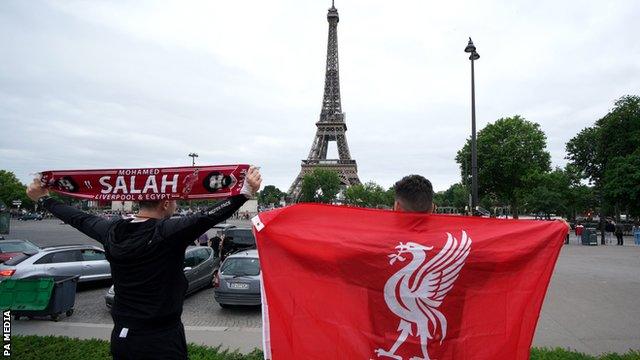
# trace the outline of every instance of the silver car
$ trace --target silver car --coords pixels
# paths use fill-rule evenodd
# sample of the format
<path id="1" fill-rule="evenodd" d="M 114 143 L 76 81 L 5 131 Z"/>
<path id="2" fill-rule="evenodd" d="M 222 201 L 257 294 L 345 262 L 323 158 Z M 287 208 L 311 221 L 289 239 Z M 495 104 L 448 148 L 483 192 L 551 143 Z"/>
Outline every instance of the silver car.
<path id="1" fill-rule="evenodd" d="M 184 273 L 188 283 L 187 295 L 202 288 L 211 286 L 214 273 L 220 261 L 213 256 L 213 252 L 210 247 L 200 246 L 188 246 L 185 252 L 184 269 Z M 115 295 L 114 287 L 112 285 L 105 295 L 105 300 L 107 308 L 112 308 Z"/>
<path id="2" fill-rule="evenodd" d="M 104 280 L 112 278 L 109 264 L 105 257 L 104 251 L 98 247 L 90 245 L 66 245 L 64 246 L 47 247 L 34 254 L 22 254 L 14 257 L 0 265 L 0 281 L 8 278 L 17 279 L 29 277 L 52 276 L 80 276 L 79 282 L 85 282 L 97 280 Z"/>
<path id="3" fill-rule="evenodd" d="M 215 299 L 223 308 L 232 305 L 261 305 L 260 267 L 257 249 L 253 249 L 238 252 L 228 256 L 222 264 L 214 279 L 214 295 Z"/>

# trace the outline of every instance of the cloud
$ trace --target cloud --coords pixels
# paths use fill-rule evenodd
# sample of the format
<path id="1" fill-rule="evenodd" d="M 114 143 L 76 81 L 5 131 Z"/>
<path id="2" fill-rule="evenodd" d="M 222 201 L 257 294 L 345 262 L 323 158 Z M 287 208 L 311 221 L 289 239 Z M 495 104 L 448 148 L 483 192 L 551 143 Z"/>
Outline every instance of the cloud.
<path id="1" fill-rule="evenodd" d="M 240 2 L 202 1 L 100 1 L 7 1 L 0 3 L 0 39 L 3 45 L 0 78 L 0 126 L 4 134 L 0 147 L 0 168 L 14 171 L 25 183 L 34 171 L 56 168 L 91 168 L 141 166 L 173 166 L 190 163 L 189 152 L 199 152 L 199 163 L 259 163 L 266 182 L 286 190 L 300 170 L 300 160 L 307 157 L 314 135 L 322 97 L 327 35 L 326 12 L 329 2 L 284 0 Z M 634 38 L 640 28 L 634 16 L 640 12 L 640 3 L 632 0 L 603 3 L 599 1 L 468 1 L 441 3 L 408 0 L 394 3 L 362 0 L 336 3 L 340 13 L 339 44 L 342 99 L 348 127 L 347 137 L 353 159 L 357 159 L 361 181 L 373 180 L 387 187 L 409 172 L 427 175 L 439 191 L 460 179 L 455 154 L 470 134 L 470 68 L 463 50 L 471 34 L 482 58 L 476 63 L 477 114 L 479 128 L 499 118 L 519 114 L 542 125 L 555 166 L 564 164 L 564 144 L 576 133 L 607 113 L 615 99 L 640 89 L 640 46 Z"/>

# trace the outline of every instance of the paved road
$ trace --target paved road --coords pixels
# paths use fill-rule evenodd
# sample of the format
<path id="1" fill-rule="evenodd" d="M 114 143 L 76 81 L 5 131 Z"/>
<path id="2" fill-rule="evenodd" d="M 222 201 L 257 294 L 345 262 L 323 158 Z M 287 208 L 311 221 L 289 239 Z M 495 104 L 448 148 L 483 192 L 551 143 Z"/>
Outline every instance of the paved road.
<path id="1" fill-rule="evenodd" d="M 609 246 L 586 247 L 578 245 L 578 240 L 572 237 L 572 243 L 562 249 L 544 304 L 534 340 L 534 346 L 563 347 L 593 354 L 613 351 L 624 352 L 631 348 L 640 349 L 640 247 L 633 245 L 631 238 L 625 238 L 625 247 Z M 225 347 L 249 351 L 255 347 L 261 347 L 261 313 L 259 308 L 221 309 L 214 300 L 212 289 L 206 289 L 186 298 L 182 320 L 186 327 L 187 341 L 215 346 L 221 344 Z M 76 314 L 57 323 L 38 321 L 14 321 L 14 332 L 24 334 L 56 334 L 85 338 L 96 337 L 108 339 L 112 322 L 110 316 L 105 307 L 103 296 L 109 285 L 104 283 L 91 286 L 83 286 L 78 293 L 76 303 Z M 54 220 L 46 220 L 41 222 L 13 223 L 11 238 L 26 238 L 41 246 L 68 243 L 96 243 L 73 229 Z"/>
<path id="2" fill-rule="evenodd" d="M 100 246 L 100 244 L 80 232 L 56 219 L 48 219 L 40 221 L 22 221 L 12 220 L 10 226 L 10 234 L 4 237 L 8 239 L 26 239 L 42 247 L 49 246 L 75 244 L 90 244 Z M 250 227 L 250 221 L 246 220 L 229 220 L 228 223 L 240 226 Z M 213 235 L 212 231 L 209 235 Z"/>

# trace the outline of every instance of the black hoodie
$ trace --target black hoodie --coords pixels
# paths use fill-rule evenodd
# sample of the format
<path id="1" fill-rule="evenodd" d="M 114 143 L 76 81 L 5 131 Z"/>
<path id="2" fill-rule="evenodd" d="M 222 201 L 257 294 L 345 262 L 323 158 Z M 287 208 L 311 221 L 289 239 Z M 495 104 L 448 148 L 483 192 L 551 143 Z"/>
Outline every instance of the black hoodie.
<path id="1" fill-rule="evenodd" d="M 115 324 L 132 329 L 142 329 L 165 325 L 171 325 L 180 321 L 187 284 L 183 271 L 185 248 L 206 231 L 218 223 L 228 218 L 246 202 L 245 195 L 237 195 L 218 203 L 206 211 L 189 216 L 173 219 L 150 219 L 138 222 L 122 219 L 111 221 L 81 211 L 50 198 L 45 199 L 42 203 L 52 214 L 102 244 L 111 267 L 111 272 L 116 296 L 112 310 L 112 316 Z"/>

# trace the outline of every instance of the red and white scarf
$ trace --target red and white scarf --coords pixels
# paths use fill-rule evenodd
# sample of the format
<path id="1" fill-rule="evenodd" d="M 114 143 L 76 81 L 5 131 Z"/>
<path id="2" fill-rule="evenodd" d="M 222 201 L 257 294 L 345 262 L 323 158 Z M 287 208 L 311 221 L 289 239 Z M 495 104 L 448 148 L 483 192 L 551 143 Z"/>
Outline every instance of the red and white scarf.
<path id="1" fill-rule="evenodd" d="M 101 201 L 139 201 L 162 200 L 193 200 L 219 198 L 240 194 L 249 165 L 243 164 L 237 165 L 225 165 L 182 167 L 81 170 L 45 171 L 41 172 L 41 180 L 49 189 L 61 194 L 78 198 Z"/>

